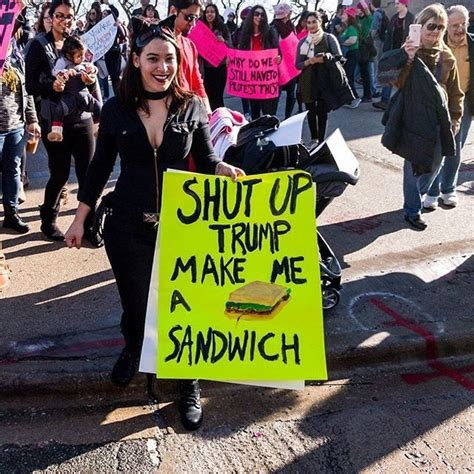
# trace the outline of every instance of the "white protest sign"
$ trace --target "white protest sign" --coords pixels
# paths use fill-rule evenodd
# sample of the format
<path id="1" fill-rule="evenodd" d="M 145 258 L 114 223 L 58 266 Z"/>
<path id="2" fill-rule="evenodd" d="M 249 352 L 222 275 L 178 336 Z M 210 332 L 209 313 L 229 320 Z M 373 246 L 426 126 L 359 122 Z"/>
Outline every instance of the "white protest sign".
<path id="1" fill-rule="evenodd" d="M 112 15 L 108 15 L 90 30 L 80 37 L 82 39 L 93 56 L 92 61 L 96 61 L 103 57 L 107 53 L 114 43 L 116 37 L 117 31 L 116 21 Z"/>

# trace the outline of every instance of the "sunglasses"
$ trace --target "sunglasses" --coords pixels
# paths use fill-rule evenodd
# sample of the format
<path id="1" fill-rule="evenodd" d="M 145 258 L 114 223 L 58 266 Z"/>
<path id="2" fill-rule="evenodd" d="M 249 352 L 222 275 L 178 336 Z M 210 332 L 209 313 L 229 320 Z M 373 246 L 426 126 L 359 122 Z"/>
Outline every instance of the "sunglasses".
<path id="1" fill-rule="evenodd" d="M 264 13 L 260 11 L 255 11 L 253 14 L 254 17 L 263 17 Z"/>
<path id="2" fill-rule="evenodd" d="M 436 31 L 434 30 L 440 31 L 444 29 L 445 29 L 445 25 L 437 24 L 439 25 L 432 23 L 428 23 L 426 26 L 427 30 L 431 32 Z"/>
<path id="3" fill-rule="evenodd" d="M 65 15 L 62 13 L 54 13 L 53 15 L 55 19 L 56 19 L 59 21 L 70 21 L 74 20 L 74 15 Z"/>
<path id="4" fill-rule="evenodd" d="M 142 48 L 148 44 L 152 39 L 158 38 L 173 42 L 174 45 L 174 38 L 171 31 L 167 27 L 163 27 L 158 25 L 148 30 L 141 34 L 135 39 L 135 43 L 138 48 Z"/>
<path id="5" fill-rule="evenodd" d="M 181 13 L 182 13 L 185 20 L 185 21 L 189 23 L 197 21 L 199 18 L 199 16 L 198 15 L 190 14 L 184 14 L 182 10 L 178 10 L 180 14 Z"/>

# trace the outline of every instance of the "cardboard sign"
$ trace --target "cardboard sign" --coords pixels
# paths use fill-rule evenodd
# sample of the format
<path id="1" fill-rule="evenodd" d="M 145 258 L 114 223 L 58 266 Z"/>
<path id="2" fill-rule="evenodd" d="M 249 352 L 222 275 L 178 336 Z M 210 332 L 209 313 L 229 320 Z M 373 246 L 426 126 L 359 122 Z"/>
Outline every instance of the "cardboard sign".
<path id="1" fill-rule="evenodd" d="M 234 49 L 228 49 L 227 72 L 227 82 L 226 89 L 228 94 L 243 98 L 256 99 L 267 99 L 279 97 L 278 66 L 275 59 L 279 53 L 277 49 L 272 49 L 260 51 L 246 51 Z"/>
<path id="2" fill-rule="evenodd" d="M 7 54 L 9 45 L 12 35 L 16 17 L 20 11 L 20 4 L 13 0 L 4 0 L 0 2 L 0 75 L 1 75 Z"/>
<path id="3" fill-rule="evenodd" d="M 280 41 L 280 49 L 282 57 L 282 60 L 279 66 L 279 84 L 284 85 L 286 84 L 301 73 L 301 70 L 298 70 L 295 65 L 297 52 L 297 46 L 299 41 L 297 37 L 293 32 L 284 39 Z"/>
<path id="4" fill-rule="evenodd" d="M 195 26 L 188 35 L 188 38 L 194 42 L 197 48 L 199 55 L 201 56 L 214 67 L 219 66 L 227 55 L 228 47 L 226 44 L 218 40 L 213 32 L 205 25 L 203 21 L 198 21 Z"/>
<path id="5" fill-rule="evenodd" d="M 108 15 L 90 30 L 80 37 L 84 41 L 92 55 L 93 61 L 97 61 L 105 55 L 114 44 L 117 32 L 116 20 L 114 19 L 113 15 Z"/>
<path id="6" fill-rule="evenodd" d="M 160 217 L 160 263 L 158 271 L 158 344 L 157 373 L 160 378 L 197 378 L 217 380 L 283 380 L 326 379 L 326 372 L 320 279 L 314 211 L 315 192 L 310 175 L 301 170 L 248 176 L 235 182 L 228 178 L 187 173 L 164 173 L 163 200 Z"/>

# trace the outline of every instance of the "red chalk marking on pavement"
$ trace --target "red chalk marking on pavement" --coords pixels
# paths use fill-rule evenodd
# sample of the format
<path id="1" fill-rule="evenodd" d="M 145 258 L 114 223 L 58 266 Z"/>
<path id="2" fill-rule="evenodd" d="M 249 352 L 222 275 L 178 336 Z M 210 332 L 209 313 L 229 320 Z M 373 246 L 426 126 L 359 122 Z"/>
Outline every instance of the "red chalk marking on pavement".
<path id="1" fill-rule="evenodd" d="M 115 338 L 111 339 L 91 341 L 79 343 L 68 346 L 57 347 L 33 352 L 25 353 L 19 356 L 18 360 L 10 360 L 6 359 L 0 360 L 0 366 L 15 364 L 16 363 L 36 357 L 45 357 L 58 355 L 66 353 L 80 353 L 86 350 L 93 349 L 100 349 L 123 346 L 124 344 L 123 338 Z"/>
<path id="2" fill-rule="evenodd" d="M 430 374 L 410 374 L 402 375 L 402 379 L 406 382 L 411 384 L 415 384 L 431 380 L 432 378 L 444 376 L 448 377 L 468 390 L 474 391 L 474 383 L 462 375 L 474 371 L 474 366 L 470 366 L 455 370 L 450 368 L 438 359 L 438 349 L 435 336 L 421 326 L 414 323 L 397 312 L 388 306 L 380 300 L 376 298 L 372 298 L 368 301 L 389 316 L 393 318 L 397 326 L 402 326 L 417 334 L 425 340 L 426 344 L 426 356 L 428 361 L 428 365 L 436 371 Z"/>

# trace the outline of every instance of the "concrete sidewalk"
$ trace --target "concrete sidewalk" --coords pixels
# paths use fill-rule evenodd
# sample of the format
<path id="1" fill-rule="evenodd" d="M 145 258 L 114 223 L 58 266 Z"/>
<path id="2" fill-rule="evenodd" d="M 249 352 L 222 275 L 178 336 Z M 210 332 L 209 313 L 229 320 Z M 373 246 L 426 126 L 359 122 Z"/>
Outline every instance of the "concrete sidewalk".
<path id="1" fill-rule="evenodd" d="M 454 209 L 439 209 L 426 216 L 430 227 L 424 232 L 417 232 L 407 227 L 403 219 L 401 174 L 402 160 L 392 155 L 380 145 L 381 116 L 365 103 L 356 111 L 344 109 L 331 114 L 330 128 L 339 127 L 360 160 L 361 182 L 331 204 L 317 224 L 343 264 L 343 294 L 339 306 L 325 315 L 325 327 L 329 377 L 334 379 L 377 370 L 395 371 L 404 374 L 406 383 L 420 383 L 434 377 L 448 377 L 467 388 L 474 389 L 472 373 L 474 338 L 472 299 L 474 262 L 473 186 L 474 174 L 474 132 L 469 137 L 460 176 L 460 205 Z M 119 330 L 120 308 L 118 295 L 104 249 L 83 248 L 79 251 L 66 249 L 63 244 L 46 241 L 40 232 L 38 206 L 41 202 L 47 175 L 45 155 L 40 154 L 29 161 L 31 185 L 20 213 L 33 229 L 23 237 L 2 229 L 3 248 L 13 272 L 12 287 L 0 295 L 0 319 L 3 325 L 0 340 L 0 392 L 103 390 L 113 389 L 107 377 L 123 343 Z M 64 231 L 71 221 L 76 205 L 76 187 L 71 178 L 69 203 L 62 209 L 59 224 Z M 142 392 L 144 376 L 139 376 L 133 387 Z M 224 384 L 212 384 L 213 390 L 223 390 Z M 229 106 L 236 108 L 234 99 Z"/>

